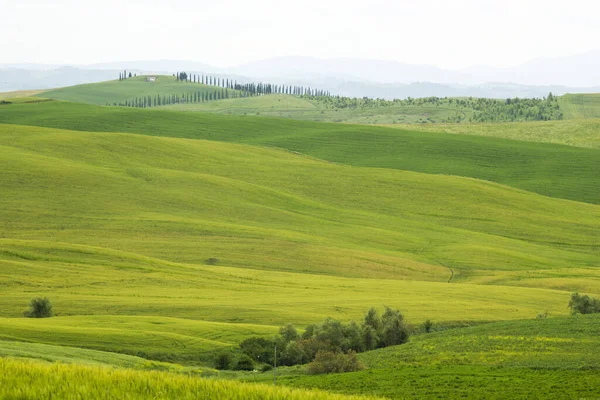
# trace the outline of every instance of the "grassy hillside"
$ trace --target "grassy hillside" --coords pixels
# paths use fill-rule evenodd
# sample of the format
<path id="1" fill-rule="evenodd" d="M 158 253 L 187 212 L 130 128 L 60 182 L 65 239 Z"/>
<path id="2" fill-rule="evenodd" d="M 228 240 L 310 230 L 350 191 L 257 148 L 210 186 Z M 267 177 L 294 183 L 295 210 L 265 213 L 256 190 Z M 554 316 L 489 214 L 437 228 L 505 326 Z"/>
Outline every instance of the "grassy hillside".
<path id="1" fill-rule="evenodd" d="M 569 94 L 559 97 L 559 104 L 565 115 L 565 118 L 570 119 L 600 118 L 600 94 Z"/>
<path id="2" fill-rule="evenodd" d="M 398 398 L 507 397 L 511 398 L 590 397 L 598 386 L 598 317 L 566 318 L 571 291 L 600 295 L 600 204 L 600 164 L 599 149 L 477 136 L 251 117 L 107 107 L 53 101 L 0 106 L 0 278 L 0 357 L 0 369 L 0 397 L 39 398 L 56 397 L 133 398 L 329 398 L 330 394 L 196 379 L 217 352 L 228 350 L 249 336 L 272 337 L 285 322 L 301 327 L 330 316 L 343 321 L 358 320 L 369 306 L 399 308 L 411 325 L 433 320 L 436 328 L 516 320 L 412 337 L 409 344 L 360 355 L 368 370 L 341 375 L 305 376 L 301 367 L 282 370 L 281 383 L 302 387 L 318 387 L 351 394 L 374 394 Z M 49 296 L 57 316 L 45 319 L 23 319 L 23 311 L 34 296 Z M 225 376 L 268 382 L 271 374 L 226 372 Z M 93 365 L 50 365 L 39 360 Z M 544 133 L 535 137 L 545 141 L 554 136 Z M 551 319 L 533 319 L 546 311 Z"/>
<path id="3" fill-rule="evenodd" d="M 233 324 L 192 320 L 177 318 L 99 315 L 91 316 L 58 317 L 39 320 L 34 320 L 23 318 L 1 318 L 0 339 L 15 340 L 75 347 L 127 354 L 156 360 L 195 363 L 206 361 L 207 357 L 222 349 L 236 345 L 245 338 L 251 336 L 272 336 L 277 333 L 277 326 L 254 325 L 237 323 Z M 111 313 L 107 299 L 107 301 L 85 309 L 80 305 L 75 307 L 63 306 L 59 300 L 57 309 L 67 313 L 77 311 L 81 313 L 102 312 Z M 68 301 L 81 301 L 87 304 L 92 294 L 90 290 L 88 296 L 74 295 L 61 295 L 64 291 L 48 288 L 45 293 L 54 292 L 59 299 L 67 297 Z M 188 302 L 188 316 L 192 316 L 194 304 L 200 306 L 197 300 Z M 154 312 L 167 314 L 171 303 Z M 137 304 L 139 314 L 144 314 L 143 305 Z M 143 294 L 141 285 L 137 292 L 138 297 Z M 174 290 L 170 299 L 176 302 Z M 127 300 L 121 308 L 128 309 Z M 154 296 L 144 296 L 149 301 Z"/>
<path id="4" fill-rule="evenodd" d="M 570 120 L 533 122 L 507 123 L 483 124 L 430 124 L 408 125 L 397 124 L 393 125 L 384 125 L 386 127 L 427 132 L 435 132 L 473 135 L 545 143 L 552 143 L 580 147 L 600 149 L 600 119 Z"/>
<path id="5" fill-rule="evenodd" d="M 102 105 L 118 103 L 148 96 L 153 96 L 157 95 L 166 96 L 198 93 L 199 92 L 210 93 L 214 92 L 217 88 L 213 86 L 209 86 L 197 83 L 185 82 L 178 82 L 174 76 L 157 76 L 155 82 L 146 82 L 146 76 L 139 76 L 120 81 L 118 80 L 80 85 L 56 89 L 43 92 L 44 93 L 39 95 L 45 98 L 75 102 Z"/>
<path id="6" fill-rule="evenodd" d="M 598 150 L 464 135 L 449 135 L 374 127 L 296 121 L 255 117 L 240 117 L 152 110 L 141 110 L 51 102 L 36 104 L 11 105 L 0 107 L 0 120 L 6 123 L 43 126 L 86 131 L 121 131 L 150 135 L 215 140 L 283 148 L 334 162 L 357 166 L 408 170 L 435 174 L 456 175 L 488 180 L 550 196 L 594 203 L 600 203 L 600 160 Z"/>
<path id="7" fill-rule="evenodd" d="M 291 322 L 300 327 L 320 321 L 329 316 L 345 320 L 360 318 L 368 306 L 384 304 L 401 308 L 410 323 L 418 324 L 429 318 L 439 323 L 472 322 L 506 319 L 530 318 L 546 310 L 552 315 L 566 314 L 569 293 L 556 290 L 404 280 L 347 278 L 311 274 L 253 270 L 244 268 L 174 264 L 118 252 L 50 242 L 14 242 L 10 248 L 4 239 L 1 260 L 0 284 L 4 289 L 1 299 L 0 340 L 16 340 L 123 353 L 156 360 L 195 364 L 204 361 L 217 351 L 233 346 L 249 336 L 269 337 L 275 334 L 279 326 Z M 27 319 L 19 316 L 33 296 L 47 296 L 52 300 L 57 317 L 48 319 Z M 570 276 L 568 271 L 557 271 L 563 279 L 576 281 L 576 269 Z"/>
<path id="8" fill-rule="evenodd" d="M 326 392 L 232 382 L 202 379 L 163 372 L 146 372 L 130 370 L 71 365 L 47 364 L 9 359 L 0 359 L 0 398 L 39 399 L 56 398 L 63 399 L 82 398 L 105 399 L 110 400 L 118 398 L 137 399 L 240 399 L 246 399 L 327 400 L 355 399 L 358 397 L 331 394 Z"/>
<path id="9" fill-rule="evenodd" d="M 506 272 L 518 270 L 579 268 L 585 276 L 585 269 L 598 266 L 599 207 L 545 197 L 493 184 L 459 177 L 435 176 L 403 171 L 338 166 L 281 151 L 225 143 L 118 134 L 97 134 L 3 125 L 0 135 L 3 194 L 0 205 L 4 224 L 1 233 L 5 238 L 54 241 L 106 247 L 176 262 L 201 262 L 213 256 L 232 266 L 317 272 L 344 276 L 449 280 L 449 267 L 456 271 L 455 279 L 477 279 L 477 274 L 511 280 Z M 521 285 L 542 276 L 519 277 Z M 260 245 L 268 238 L 268 246 Z M 496 272 L 474 273 L 479 270 Z"/>
<path id="10" fill-rule="evenodd" d="M 368 366 L 368 370 L 351 373 L 323 376 L 308 376 L 283 372 L 280 380 L 283 384 L 304 387 L 322 387 L 345 393 L 368 393 L 393 398 L 457 398 L 566 399 L 596 397 L 600 379 L 597 370 L 600 364 L 600 356 L 595 349 L 599 347 L 600 319 L 598 315 L 574 318 L 552 318 L 544 320 L 513 321 L 416 336 L 408 344 L 360 354 L 361 360 Z"/>
<path id="11" fill-rule="evenodd" d="M 320 109 L 317 104 L 305 99 L 295 96 L 280 94 L 274 94 L 261 96 L 219 100 L 210 102 L 190 104 L 180 104 L 162 107 L 165 109 L 171 109 L 181 111 L 202 111 L 214 113 L 234 115 L 261 115 L 281 117 L 285 117 L 286 113 L 320 112 Z"/>
<path id="12" fill-rule="evenodd" d="M 514 121 L 523 121 L 526 116 L 519 114 L 502 116 L 502 107 L 506 107 L 503 101 L 488 100 L 485 106 L 477 105 L 478 99 L 438 99 L 431 103 L 428 99 L 416 99 L 410 102 L 396 101 L 392 102 L 372 100 L 367 104 L 360 104 L 361 100 L 356 100 L 359 104 L 351 106 L 340 107 L 339 100 L 291 96 L 277 94 L 248 99 L 234 99 L 222 100 L 210 103 L 169 105 L 164 108 L 186 111 L 197 111 L 238 115 L 261 115 L 302 120 L 372 124 L 404 124 L 435 125 L 447 123 L 469 126 L 471 121 Z M 552 114 L 546 116 L 554 115 L 553 119 L 571 119 L 600 118 L 600 94 L 568 94 L 557 98 L 557 104 L 562 117 Z M 532 105 L 523 108 L 524 112 L 536 113 L 539 109 Z M 347 98 L 347 103 L 355 100 Z"/>
<path id="13" fill-rule="evenodd" d="M 22 91 L 4 92 L 0 92 L 0 100 L 8 100 L 16 98 L 21 98 L 33 96 L 38 95 L 44 92 L 43 90 L 20 90 Z"/>
<path id="14" fill-rule="evenodd" d="M 92 133 L 2 124 L 0 128 L 0 185 L 4 190 L 0 202 L 0 266 L 1 308 L 0 337 L 9 340 L 21 340 L 120 352 L 163 360 L 200 362 L 208 352 L 231 346 L 250 335 L 272 335 L 279 326 L 290 321 L 300 326 L 331 316 L 345 320 L 359 318 L 368 306 L 385 304 L 402 309 L 413 324 L 429 318 L 439 321 L 481 321 L 532 317 L 548 309 L 552 315 L 565 314 L 570 290 L 599 293 L 600 206 L 550 198 L 474 179 L 337 165 L 282 151 L 228 143 L 110 133 Z M 30 320 L 18 318 L 33 296 L 50 296 L 59 316 L 48 320 Z"/>
<path id="15" fill-rule="evenodd" d="M 161 368 L 166 369 L 170 368 L 172 364 L 169 364 L 149 361 L 143 358 L 127 355 L 79 348 L 75 347 L 59 346 L 19 341 L 14 341 L 0 340 L 0 357 L 7 357 L 23 359 L 29 359 L 42 361 L 104 366 L 143 369 Z"/>
<path id="16" fill-rule="evenodd" d="M 181 104 L 166 106 L 162 108 L 180 111 L 194 111 L 233 115 L 255 115 L 311 121 L 356 123 L 367 124 L 404 123 L 411 124 L 432 121 L 443 121 L 449 118 L 454 119 L 459 115 L 464 118 L 472 116 L 472 111 L 466 110 L 459 110 L 455 107 L 447 106 L 421 105 L 396 105 L 387 107 L 349 108 L 331 108 L 317 101 L 290 95 L 274 94 L 257 97 L 220 100 L 212 102 L 191 104 Z"/>

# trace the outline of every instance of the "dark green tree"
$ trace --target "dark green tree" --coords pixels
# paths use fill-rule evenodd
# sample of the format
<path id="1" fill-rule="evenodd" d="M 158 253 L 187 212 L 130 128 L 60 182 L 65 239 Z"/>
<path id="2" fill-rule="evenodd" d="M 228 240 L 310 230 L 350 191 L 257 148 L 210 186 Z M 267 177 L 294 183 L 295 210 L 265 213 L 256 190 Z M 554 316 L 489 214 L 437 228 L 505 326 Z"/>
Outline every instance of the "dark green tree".
<path id="1" fill-rule="evenodd" d="M 42 298 L 38 297 L 33 299 L 32 299 L 30 303 L 29 308 L 24 314 L 27 318 L 47 318 L 53 316 L 53 309 L 52 305 L 50 301 L 47 297 Z"/>

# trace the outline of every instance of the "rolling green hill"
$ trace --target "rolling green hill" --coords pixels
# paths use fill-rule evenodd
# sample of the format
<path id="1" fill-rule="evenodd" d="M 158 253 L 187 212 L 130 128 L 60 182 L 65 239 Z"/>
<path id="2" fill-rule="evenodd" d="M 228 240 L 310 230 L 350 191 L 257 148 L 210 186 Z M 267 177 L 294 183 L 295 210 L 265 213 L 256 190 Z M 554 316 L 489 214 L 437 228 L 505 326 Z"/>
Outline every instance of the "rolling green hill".
<path id="1" fill-rule="evenodd" d="M 180 362 L 198 362 L 218 349 L 230 347 L 249 335 L 272 335 L 281 324 L 292 322 L 301 326 L 331 316 L 345 320 L 359 317 L 368 306 L 385 304 L 402 309 L 412 324 L 429 318 L 439 321 L 479 321 L 526 318 L 547 310 L 553 315 L 565 314 L 570 290 L 599 293 L 600 206 L 556 199 L 474 179 L 402 171 L 337 165 L 284 151 L 230 143 L 114 133 L 97 133 L 0 124 L 0 186 L 3 192 L 0 202 L 0 286 L 4 294 L 0 297 L 0 337 L 6 340 L 20 340 L 117 352 Z M 32 296 L 50 296 L 59 316 L 48 320 L 18 319 Z"/>
<path id="2" fill-rule="evenodd" d="M 365 124 L 405 123 L 410 124 L 425 122 L 433 120 L 441 121 L 449 118 L 455 119 L 457 115 L 467 118 L 472 115 L 472 111 L 457 111 L 456 107 L 427 105 L 417 106 L 396 105 L 385 107 L 355 108 L 330 108 L 316 101 L 291 95 L 276 94 L 256 97 L 229 99 L 203 103 L 170 105 L 161 108 L 179 111 L 189 111 L 206 112 L 231 115 L 255 115 L 311 121 L 356 123 Z"/>
<path id="3" fill-rule="evenodd" d="M 121 131 L 149 135 L 214 140 L 282 148 L 334 162 L 357 166 L 407 170 L 434 174 L 455 175 L 487 180 L 550 196 L 592 203 L 600 203 L 600 160 L 598 150 L 484 137 L 398 130 L 389 128 L 321 123 L 254 117 L 212 115 L 205 113 L 194 113 L 103 107 L 71 103 L 48 102 L 36 104 L 10 105 L 0 107 L 0 121 L 13 124 L 32 125 L 87 131 Z"/>
<path id="4" fill-rule="evenodd" d="M 448 280 L 446 265 L 459 271 L 478 270 L 509 271 L 538 268 L 586 268 L 598 266 L 599 206 L 549 198 L 486 182 L 462 178 L 394 170 L 340 166 L 280 151 L 227 143 L 107 133 L 87 133 L 5 125 L 1 127 L 2 170 L 4 238 L 47 241 L 50 231 L 55 241 L 112 248 L 175 262 L 201 262 L 213 256 L 223 260 L 225 265 L 313 272 L 360 277 L 410 277 L 417 272 L 422 280 Z M 351 268 L 339 257 L 341 250 L 350 258 L 365 260 Z M 270 242 L 269 248 L 257 245 L 267 238 Z M 127 231 L 134 233 L 126 242 L 123 237 Z"/>
<path id="5" fill-rule="evenodd" d="M 600 149 L 600 119 L 581 119 L 577 120 L 569 120 L 534 122 L 482 124 L 420 124 L 404 125 L 400 124 L 384 125 L 386 127 L 418 131 L 474 135 L 544 143 L 552 143 L 580 147 Z"/>
<path id="6" fill-rule="evenodd" d="M 140 369 L 147 369 L 160 368 L 167 369 L 172 368 L 173 364 L 162 363 L 149 361 L 143 358 L 111 352 L 107 352 L 64 346 L 59 346 L 21 341 L 0 340 L 0 357 L 8 357 L 22 359 L 27 359 L 51 362 L 57 362 L 69 364 L 79 364 L 127 368 Z"/>
<path id="7" fill-rule="evenodd" d="M 442 398 L 449 399 L 460 398 L 563 399 L 596 397 L 600 379 L 598 372 L 600 357 L 596 349 L 599 345 L 600 316 L 580 316 L 576 318 L 556 318 L 498 323 L 416 336 L 408 344 L 369 352 L 358 356 L 368 367 L 365 371 L 324 376 L 307 376 L 294 371 L 282 371 L 280 379 L 283 384 L 304 387 L 319 387 L 346 393 L 369 393 L 396 399 L 413 398 L 427 399 Z M 250 380 L 265 380 L 269 377 L 246 377 Z"/>
<path id="8" fill-rule="evenodd" d="M 600 94 L 568 94 L 563 96 L 559 97 L 559 104 L 565 115 L 565 118 L 570 119 L 579 119 L 600 118 Z"/>
<path id="9" fill-rule="evenodd" d="M 160 95 L 165 96 L 200 93 L 210 93 L 221 89 L 214 86 L 209 86 L 197 83 L 185 82 L 178 82 L 174 76 L 156 76 L 156 81 L 152 82 L 146 82 L 146 76 L 139 76 L 120 81 L 118 80 L 80 85 L 45 91 L 37 95 L 45 98 L 82 103 L 102 105 L 124 102 L 143 97 Z"/>

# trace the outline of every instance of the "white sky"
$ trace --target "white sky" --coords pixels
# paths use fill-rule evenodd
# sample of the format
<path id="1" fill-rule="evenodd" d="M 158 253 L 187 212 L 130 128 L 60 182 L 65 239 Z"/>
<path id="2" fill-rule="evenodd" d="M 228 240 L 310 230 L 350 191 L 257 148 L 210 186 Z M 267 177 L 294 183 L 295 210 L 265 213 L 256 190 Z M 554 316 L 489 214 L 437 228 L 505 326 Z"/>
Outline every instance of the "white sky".
<path id="1" fill-rule="evenodd" d="M 600 48 L 600 0 L 421 0 L 179 0 L 169 1 L 147 0 L 0 0 L 0 63 L 88 64 L 97 62 L 166 59 L 197 61 L 223 67 L 276 56 L 299 55 L 326 58 L 347 57 L 384 59 L 416 64 L 432 64 L 448 68 L 457 68 L 482 64 L 501 67 L 515 65 L 538 57 L 570 55 Z"/>

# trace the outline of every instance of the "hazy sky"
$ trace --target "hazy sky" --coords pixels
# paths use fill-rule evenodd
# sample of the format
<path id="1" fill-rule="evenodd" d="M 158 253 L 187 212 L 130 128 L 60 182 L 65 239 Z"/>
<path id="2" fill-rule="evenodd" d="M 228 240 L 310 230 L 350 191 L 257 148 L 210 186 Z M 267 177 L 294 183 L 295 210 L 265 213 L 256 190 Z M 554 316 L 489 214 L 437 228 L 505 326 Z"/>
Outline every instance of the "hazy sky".
<path id="1" fill-rule="evenodd" d="M 217 66 L 229 66 L 276 56 L 301 55 L 326 58 L 345 57 L 384 59 L 457 68 L 478 64 L 497 66 L 511 66 L 539 57 L 576 54 L 600 48 L 600 0 L 452 0 L 297 0 L 181 0 L 169 1 L 147 0 L 0 0 L 0 64 L 26 62 L 61 64 L 86 64 L 98 62 L 167 59 L 198 61 Z"/>

